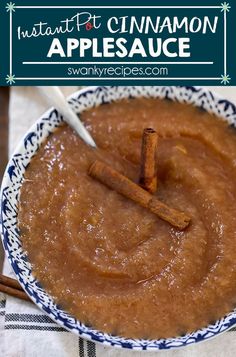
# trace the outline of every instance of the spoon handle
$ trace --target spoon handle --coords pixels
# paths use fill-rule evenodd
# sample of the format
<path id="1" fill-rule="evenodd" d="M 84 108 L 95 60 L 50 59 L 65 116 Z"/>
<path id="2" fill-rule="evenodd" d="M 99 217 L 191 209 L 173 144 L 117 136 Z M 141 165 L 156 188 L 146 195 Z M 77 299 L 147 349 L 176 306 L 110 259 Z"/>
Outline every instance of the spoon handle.
<path id="1" fill-rule="evenodd" d="M 89 145 L 95 148 L 96 148 L 96 144 L 88 131 L 73 110 L 72 110 L 58 86 L 40 86 L 38 87 L 40 91 L 43 94 L 47 100 L 49 104 L 56 108 L 61 115 L 62 115 L 65 122 L 74 129 L 77 134 Z"/>

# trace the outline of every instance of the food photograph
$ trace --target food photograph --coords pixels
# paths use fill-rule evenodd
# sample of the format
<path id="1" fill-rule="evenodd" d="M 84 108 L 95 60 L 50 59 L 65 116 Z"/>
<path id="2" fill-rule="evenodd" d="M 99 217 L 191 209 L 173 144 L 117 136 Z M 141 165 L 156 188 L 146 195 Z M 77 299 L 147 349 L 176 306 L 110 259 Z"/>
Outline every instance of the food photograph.
<path id="1" fill-rule="evenodd" d="M 0 88 L 1 200 L 1 234 L 2 238 L 0 288 L 0 326 L 1 356 L 73 356 L 85 357 L 106 356 L 234 356 L 236 352 L 235 332 L 236 316 L 236 216 L 236 94 L 234 87 L 178 86 L 66 86 L 16 87 L 9 89 L 5 86 Z"/>

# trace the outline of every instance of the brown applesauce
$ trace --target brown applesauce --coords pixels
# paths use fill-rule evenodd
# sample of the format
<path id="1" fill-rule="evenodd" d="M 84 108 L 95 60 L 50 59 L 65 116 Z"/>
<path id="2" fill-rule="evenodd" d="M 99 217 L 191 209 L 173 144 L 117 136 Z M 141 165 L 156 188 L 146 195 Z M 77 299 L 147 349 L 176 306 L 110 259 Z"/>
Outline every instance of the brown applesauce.
<path id="1" fill-rule="evenodd" d="M 61 307 L 92 327 L 114 334 L 140 338 L 160 338 L 180 335 L 205 326 L 223 316 L 235 307 L 236 299 L 236 132 L 224 122 L 198 108 L 165 100 L 139 98 L 102 105 L 84 112 L 81 117 L 97 143 L 98 151 L 89 147 L 65 125 L 56 130 L 43 144 L 27 169 L 20 197 L 19 223 L 23 246 L 33 267 L 34 273 L 43 286 Z M 179 231 L 144 208 L 115 192 L 87 175 L 88 166 L 98 158 L 138 183 L 140 164 L 140 155 L 142 131 L 146 126 L 156 129 L 159 135 L 158 152 L 158 184 L 157 197 L 170 206 L 183 211 L 191 217 L 191 225 L 184 231 Z"/>

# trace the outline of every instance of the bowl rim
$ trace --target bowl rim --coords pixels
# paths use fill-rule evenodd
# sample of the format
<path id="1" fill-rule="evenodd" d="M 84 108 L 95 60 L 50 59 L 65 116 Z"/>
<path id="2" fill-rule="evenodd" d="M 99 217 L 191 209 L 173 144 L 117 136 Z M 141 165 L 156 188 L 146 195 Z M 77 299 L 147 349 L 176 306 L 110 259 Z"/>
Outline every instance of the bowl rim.
<path id="1" fill-rule="evenodd" d="M 43 118 L 47 118 L 48 123 L 52 123 L 52 130 L 53 132 L 57 126 L 51 122 L 50 116 L 54 112 L 57 117 L 57 123 L 63 120 L 54 108 L 50 108 L 34 123 L 21 139 L 9 160 L 2 180 L 0 195 L 0 202 L 1 206 L 0 217 L 0 227 L 3 246 L 7 257 L 19 283 L 34 303 L 36 305 L 53 320 L 61 326 L 70 331 L 75 333 L 85 339 L 101 344 L 118 348 L 125 348 L 139 351 L 142 350 L 149 351 L 178 348 L 215 337 L 233 327 L 236 323 L 236 309 L 228 314 L 223 318 L 210 325 L 190 333 L 180 336 L 170 338 L 150 340 L 129 338 L 121 336 L 116 336 L 100 331 L 94 329 L 81 323 L 81 322 L 62 310 L 54 304 L 52 299 L 44 290 L 32 275 L 32 271 L 28 262 L 29 280 L 22 279 L 20 272 L 22 268 L 16 260 L 9 248 L 9 239 L 8 230 L 5 223 L 11 221 L 12 215 L 6 221 L 4 210 L 4 205 L 9 203 L 4 195 L 5 189 L 14 186 L 10 180 L 9 171 L 13 164 L 13 158 L 26 150 L 24 143 L 27 138 L 31 133 L 36 132 L 39 124 L 42 123 Z M 82 105 L 78 100 L 85 96 L 85 103 L 88 92 L 94 97 L 98 91 L 101 95 L 105 92 L 113 89 L 119 91 L 119 87 L 131 94 L 131 98 L 141 96 L 145 88 L 164 88 L 164 94 L 169 93 L 169 96 L 158 96 L 156 97 L 172 99 L 169 91 L 173 90 L 177 96 L 174 100 L 199 106 L 211 113 L 220 114 L 212 105 L 216 102 L 223 106 L 221 117 L 231 125 L 236 126 L 236 108 L 234 104 L 228 100 L 206 88 L 198 87 L 178 86 L 180 87 L 173 86 L 169 87 L 165 86 L 147 86 L 141 87 L 119 86 L 115 87 L 105 86 L 90 86 L 79 90 L 70 95 L 67 99 L 71 105 Z M 208 99 L 200 105 L 200 101 L 197 105 L 196 99 L 192 100 L 195 92 L 205 96 Z M 39 298 L 41 292 L 48 297 L 49 307 L 45 308 L 42 302 Z M 41 137 L 36 137 L 37 149 L 50 133 Z M 189 97 L 178 98 L 178 93 L 189 93 Z M 136 95 L 132 94 L 132 88 L 137 88 L 140 95 Z M 75 321 L 76 329 L 70 320 L 68 324 L 64 322 L 71 318 Z M 32 286 L 32 279 L 39 289 L 35 290 Z M 59 316 L 52 313 L 53 310 L 60 311 Z M 84 109 L 77 108 L 77 113 L 81 113 Z M 19 176 L 22 179 L 24 172 L 20 172 Z M 231 108 L 231 114 L 226 113 Z M 20 260 L 25 259 L 22 254 Z M 33 156 L 38 152 L 35 149 Z M 20 191 L 20 185 L 17 192 L 17 195 Z M 223 320 L 229 319 L 225 324 Z M 88 108 L 93 107 L 89 103 Z M 29 162 L 33 159 L 31 155 Z M 131 88 L 130 93 L 127 88 Z M 108 100 L 109 103 L 114 100 Z"/>

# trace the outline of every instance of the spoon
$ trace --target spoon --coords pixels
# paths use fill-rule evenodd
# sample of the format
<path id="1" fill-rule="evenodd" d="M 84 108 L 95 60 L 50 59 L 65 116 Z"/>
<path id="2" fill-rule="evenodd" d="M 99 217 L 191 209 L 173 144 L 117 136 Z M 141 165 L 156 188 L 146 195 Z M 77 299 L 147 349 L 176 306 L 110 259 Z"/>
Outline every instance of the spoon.
<path id="1" fill-rule="evenodd" d="M 63 118 L 66 123 L 75 130 L 75 131 L 84 141 L 86 143 L 94 148 L 98 147 L 92 137 L 79 118 L 69 105 L 61 91 L 58 86 L 38 86 L 40 91 L 45 97 L 50 105 L 51 105 L 57 109 L 59 113 L 63 115 Z"/>

